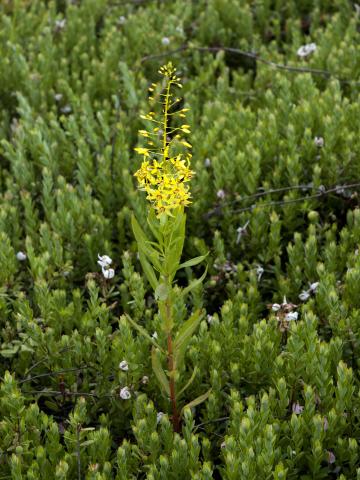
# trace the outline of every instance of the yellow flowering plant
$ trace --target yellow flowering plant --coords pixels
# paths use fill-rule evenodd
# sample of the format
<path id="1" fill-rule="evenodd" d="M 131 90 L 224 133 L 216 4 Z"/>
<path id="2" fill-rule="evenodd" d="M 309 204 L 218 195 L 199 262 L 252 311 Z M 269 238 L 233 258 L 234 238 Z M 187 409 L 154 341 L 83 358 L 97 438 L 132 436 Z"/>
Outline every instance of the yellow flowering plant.
<path id="1" fill-rule="evenodd" d="M 196 375 L 196 368 L 185 385 L 181 382 L 180 373 L 185 370 L 184 360 L 187 347 L 202 318 L 202 312 L 197 310 L 179 326 L 174 323 L 174 298 L 180 292 L 184 297 L 206 277 L 206 269 L 201 278 L 194 280 L 185 288 L 181 289 L 175 285 L 174 279 L 178 270 L 197 265 L 205 259 L 206 255 L 199 256 L 180 264 L 184 244 L 186 216 L 184 210 L 191 202 L 189 183 L 195 173 L 190 169 L 191 147 L 185 136 L 190 133 L 190 126 L 183 122 L 188 109 L 178 107 L 180 100 L 174 93 L 174 89 L 182 87 L 173 65 L 169 63 L 158 70 L 164 79 L 160 85 L 152 84 L 149 90 L 151 102 L 156 97 L 160 99 L 161 113 L 151 112 L 140 117 L 148 122 L 148 128 L 138 132 L 146 140 L 146 146 L 136 147 L 136 152 L 143 156 L 143 161 L 139 169 L 135 174 L 140 190 L 145 191 L 150 205 L 146 219 L 153 238 L 149 239 L 133 215 L 132 225 L 135 238 L 137 242 L 140 261 L 145 274 L 153 290 L 166 340 L 166 345 L 162 345 L 147 333 L 145 329 L 128 317 L 130 323 L 152 342 L 152 364 L 153 370 L 163 392 L 169 400 L 174 431 L 180 431 L 182 413 L 185 407 L 193 407 L 204 401 L 208 397 L 210 390 L 179 409 L 179 398 L 191 384 Z"/>

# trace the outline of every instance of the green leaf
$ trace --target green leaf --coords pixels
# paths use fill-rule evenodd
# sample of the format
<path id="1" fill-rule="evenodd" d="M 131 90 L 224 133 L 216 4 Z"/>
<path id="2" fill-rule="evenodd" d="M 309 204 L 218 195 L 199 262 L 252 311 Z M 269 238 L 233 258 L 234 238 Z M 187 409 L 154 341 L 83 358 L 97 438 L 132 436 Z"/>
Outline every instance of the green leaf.
<path id="1" fill-rule="evenodd" d="M 19 348 L 17 347 L 16 347 L 12 349 L 4 349 L 0 351 L 0 353 L 2 356 L 7 358 L 12 356 L 18 353 Z"/>
<path id="2" fill-rule="evenodd" d="M 184 406 L 181 410 L 180 416 L 182 416 L 183 413 L 186 408 L 192 408 L 200 404 L 206 400 L 209 396 L 211 392 L 211 390 L 210 388 L 207 392 L 202 395 L 201 395 L 190 402 Z"/>
<path id="3" fill-rule="evenodd" d="M 195 367 L 195 368 L 189 380 L 185 385 L 177 394 L 178 397 L 189 387 L 194 380 L 196 376 L 197 370 L 198 372 L 198 367 Z"/>
<path id="4" fill-rule="evenodd" d="M 96 441 L 92 439 L 91 440 L 87 440 L 81 443 L 80 446 L 81 447 L 88 446 L 94 443 Z"/>
<path id="5" fill-rule="evenodd" d="M 158 281 L 155 273 L 153 268 L 149 262 L 147 260 L 144 254 L 140 251 L 139 252 L 139 258 L 144 272 L 150 284 L 155 292 L 158 286 Z"/>
<path id="6" fill-rule="evenodd" d="M 207 274 L 207 270 L 208 268 L 206 265 L 205 271 L 201 277 L 190 282 L 190 283 L 187 287 L 182 290 L 181 295 L 184 296 L 186 295 L 199 285 L 200 285 L 205 278 Z"/>
<path id="7" fill-rule="evenodd" d="M 153 347 L 151 356 L 152 358 L 152 367 L 155 374 L 164 391 L 165 391 L 168 396 L 170 396 L 170 389 L 169 382 L 163 369 L 159 358 L 159 350 Z"/>
<path id="8" fill-rule="evenodd" d="M 155 299 L 157 300 L 164 301 L 168 298 L 169 294 L 169 286 L 166 284 L 163 283 L 158 285 L 155 291 Z"/>
<path id="9" fill-rule="evenodd" d="M 152 338 L 146 330 L 146 329 L 141 326 L 137 323 L 127 314 L 125 314 L 125 316 L 131 325 L 142 335 L 147 339 L 155 346 L 161 351 L 164 353 L 163 349 L 158 345 L 156 341 Z"/>
<path id="10" fill-rule="evenodd" d="M 179 265 L 178 270 L 181 268 L 185 268 L 194 266 L 202 262 L 207 256 L 209 252 L 205 255 L 202 255 L 194 258 L 183 263 Z"/>
<path id="11" fill-rule="evenodd" d="M 187 344 L 198 326 L 201 320 L 200 310 L 196 310 L 186 322 L 182 325 L 177 334 L 175 338 L 174 345 L 174 352 L 176 356 L 177 351 L 181 349 L 183 345 L 187 345 Z"/>
<path id="12" fill-rule="evenodd" d="M 45 400 L 44 403 L 47 407 L 48 408 L 53 411 L 58 412 L 60 411 L 59 405 L 54 402 L 49 400 Z"/>
<path id="13" fill-rule="evenodd" d="M 150 242 L 143 231 L 133 214 L 131 219 L 134 235 L 138 245 L 139 252 L 142 252 L 150 261 L 158 271 L 162 271 L 161 266 L 159 259 L 159 253 L 155 249 L 151 247 Z"/>
<path id="14" fill-rule="evenodd" d="M 153 208 L 151 208 L 148 215 L 147 220 L 149 226 L 154 236 L 161 246 L 163 245 L 163 241 L 162 236 L 160 232 L 159 226 L 159 222 L 156 216 L 155 212 Z"/>
<path id="15" fill-rule="evenodd" d="M 170 277 L 170 281 L 172 281 L 178 268 L 182 254 L 185 237 L 185 231 L 186 215 L 182 212 L 178 212 L 174 221 L 169 223 L 166 230 L 166 236 L 170 238 L 166 246 L 166 259 L 164 263 L 165 270 Z"/>

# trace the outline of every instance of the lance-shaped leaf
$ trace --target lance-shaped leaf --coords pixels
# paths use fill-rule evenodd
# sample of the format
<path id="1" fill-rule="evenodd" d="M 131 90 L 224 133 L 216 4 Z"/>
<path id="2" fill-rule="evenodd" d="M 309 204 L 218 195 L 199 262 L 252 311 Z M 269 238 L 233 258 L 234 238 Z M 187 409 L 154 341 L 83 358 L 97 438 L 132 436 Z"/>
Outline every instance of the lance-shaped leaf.
<path id="1" fill-rule="evenodd" d="M 179 368 L 185 353 L 186 348 L 192 336 L 199 324 L 201 320 L 201 313 L 199 309 L 191 315 L 191 316 L 182 326 L 179 330 L 174 342 L 173 347 L 174 353 L 174 357 L 176 368 Z"/>
<path id="2" fill-rule="evenodd" d="M 210 388 L 207 392 L 202 395 L 201 395 L 190 402 L 184 406 L 181 410 L 180 416 L 182 416 L 186 408 L 192 408 L 204 402 L 209 396 L 211 392 L 211 390 Z"/>
<path id="3" fill-rule="evenodd" d="M 127 319 L 132 326 L 142 335 L 154 345 L 158 349 L 164 353 L 165 353 L 163 350 L 157 343 L 149 334 L 146 330 L 145 328 L 144 328 L 136 322 L 127 314 L 125 314 L 126 319 Z"/>
<path id="4" fill-rule="evenodd" d="M 198 279 L 192 280 L 187 287 L 182 290 L 181 295 L 184 296 L 185 296 L 195 288 L 202 283 L 202 282 L 205 278 L 207 273 L 207 265 L 202 276 Z"/>
<path id="5" fill-rule="evenodd" d="M 148 215 L 147 220 L 149 226 L 154 236 L 161 246 L 163 246 L 163 239 L 160 231 L 160 227 L 159 222 L 156 216 L 155 212 L 153 208 L 151 208 Z"/>
<path id="6" fill-rule="evenodd" d="M 196 366 L 190 378 L 183 388 L 178 392 L 177 397 L 179 398 L 182 393 L 191 385 L 195 378 L 198 370 L 198 366 L 197 368 Z"/>
<path id="7" fill-rule="evenodd" d="M 138 244 L 139 252 L 142 252 L 150 261 L 158 271 L 162 271 L 161 265 L 159 259 L 159 252 L 154 249 L 151 245 L 151 243 L 146 236 L 133 214 L 131 219 L 134 235 L 136 240 Z"/>
<path id="8" fill-rule="evenodd" d="M 170 396 L 170 388 L 168 379 L 162 366 L 161 363 L 159 356 L 159 350 L 153 346 L 152 351 L 152 367 L 155 374 L 162 388 L 167 395 Z"/>
<path id="9" fill-rule="evenodd" d="M 179 265 L 178 270 L 182 268 L 185 268 L 194 266 L 200 263 L 207 257 L 208 253 L 206 255 L 202 255 L 194 258 L 183 263 Z"/>
<path id="10" fill-rule="evenodd" d="M 158 286 L 158 281 L 155 273 L 153 268 L 149 262 L 147 261 L 146 257 L 142 251 L 139 251 L 139 259 L 142 266 L 144 272 L 150 284 L 155 292 Z"/>
<path id="11" fill-rule="evenodd" d="M 165 241 L 164 248 L 166 253 L 165 255 L 164 270 L 171 281 L 172 281 L 179 265 L 183 248 L 185 236 L 185 230 L 186 216 L 182 211 L 178 211 L 175 217 L 168 220 L 161 230 Z"/>

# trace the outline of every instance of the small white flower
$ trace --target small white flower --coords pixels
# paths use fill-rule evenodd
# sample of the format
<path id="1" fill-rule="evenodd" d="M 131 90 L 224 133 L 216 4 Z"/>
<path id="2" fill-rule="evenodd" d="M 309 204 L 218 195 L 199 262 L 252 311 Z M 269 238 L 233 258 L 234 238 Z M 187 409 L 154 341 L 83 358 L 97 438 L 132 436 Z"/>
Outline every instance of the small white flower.
<path id="1" fill-rule="evenodd" d="M 303 414 L 304 407 L 302 406 L 298 403 L 293 403 L 292 405 L 292 409 L 293 413 L 295 413 L 297 415 L 301 414 L 302 412 Z"/>
<path id="2" fill-rule="evenodd" d="M 319 285 L 319 282 L 315 282 L 310 284 L 310 288 L 311 292 L 315 293 Z"/>
<path id="3" fill-rule="evenodd" d="M 105 255 L 101 256 L 98 253 L 98 262 L 97 262 L 102 268 L 107 267 L 111 265 L 112 264 L 112 260 L 109 256 Z"/>
<path id="4" fill-rule="evenodd" d="M 301 46 L 297 51 L 297 55 L 300 57 L 305 57 L 309 55 L 314 52 L 317 48 L 316 44 L 315 43 L 312 43 Z"/>
<path id="5" fill-rule="evenodd" d="M 336 458 L 333 452 L 329 451 L 327 451 L 328 457 L 328 463 L 331 464 L 335 463 L 336 459 Z"/>
<path id="6" fill-rule="evenodd" d="M 170 44 L 170 39 L 167 37 L 163 37 L 161 43 L 162 41 L 162 45 L 167 46 Z"/>
<path id="7" fill-rule="evenodd" d="M 236 244 L 239 244 L 241 239 L 247 232 L 247 228 L 250 222 L 249 219 L 244 225 L 237 228 L 237 235 Z"/>
<path id="8" fill-rule="evenodd" d="M 141 380 L 141 383 L 145 385 L 148 384 L 149 380 L 149 377 L 147 376 L 143 376 Z"/>
<path id="9" fill-rule="evenodd" d="M 66 19 L 62 19 L 60 20 L 56 20 L 55 23 L 55 29 L 58 31 L 60 31 L 65 28 L 66 24 Z"/>
<path id="10" fill-rule="evenodd" d="M 274 303 L 271 308 L 273 310 L 271 311 L 278 312 L 276 311 L 280 310 L 281 306 L 280 304 Z"/>
<path id="11" fill-rule="evenodd" d="M 204 162 L 204 166 L 207 168 L 209 168 L 211 165 L 211 160 L 208 158 L 206 158 Z"/>
<path id="12" fill-rule="evenodd" d="M 214 318 L 212 315 L 208 314 L 207 317 L 207 322 L 210 324 L 213 322 Z"/>
<path id="13" fill-rule="evenodd" d="M 63 96 L 61 93 L 56 93 L 54 96 L 55 101 L 60 102 L 62 100 Z"/>
<path id="14" fill-rule="evenodd" d="M 310 296 L 310 295 L 309 291 L 302 291 L 300 295 L 299 294 L 299 299 L 302 301 L 307 301 Z"/>
<path id="15" fill-rule="evenodd" d="M 285 315 L 285 320 L 290 321 L 297 320 L 298 318 L 298 312 L 290 312 Z"/>
<path id="16" fill-rule="evenodd" d="M 127 387 L 123 387 L 120 391 L 120 396 L 123 400 L 127 400 L 131 398 L 131 393 L 128 387 L 126 386 Z"/>
<path id="17" fill-rule="evenodd" d="M 326 417 L 325 416 L 323 421 L 324 431 L 327 431 L 329 426 L 328 421 Z"/>
<path id="18" fill-rule="evenodd" d="M 16 256 L 17 260 L 21 261 L 25 261 L 27 257 L 27 256 L 24 252 L 20 251 L 16 253 Z"/>
<path id="19" fill-rule="evenodd" d="M 108 269 L 102 268 L 102 272 L 105 279 L 111 279 L 113 278 L 115 274 L 115 270 L 111 268 Z"/>
<path id="20" fill-rule="evenodd" d="M 158 335 L 156 331 L 152 334 L 151 338 L 155 340 L 159 339 L 158 338 Z"/>
<path id="21" fill-rule="evenodd" d="M 324 138 L 322 137 L 317 137 L 317 135 L 314 139 L 314 143 L 316 147 L 321 148 L 324 146 Z"/>
<path id="22" fill-rule="evenodd" d="M 257 265 L 256 271 L 257 277 L 257 281 L 260 281 L 262 276 L 264 272 L 264 268 L 263 267 L 259 265 L 258 267 Z"/>
<path id="23" fill-rule="evenodd" d="M 68 114 L 72 112 L 72 107 L 69 105 L 65 105 L 65 106 L 61 108 L 61 112 L 65 114 Z"/>
<path id="24" fill-rule="evenodd" d="M 120 25 L 124 25 L 126 22 L 126 17 L 124 16 L 120 16 L 118 19 L 118 24 Z"/>
<path id="25" fill-rule="evenodd" d="M 160 411 L 160 412 L 157 413 L 157 419 L 156 417 L 157 424 L 161 422 L 162 418 L 164 417 L 164 413 Z"/>
<path id="26" fill-rule="evenodd" d="M 224 199 L 226 195 L 224 190 L 222 189 L 221 189 L 217 191 L 217 197 L 220 199 Z"/>
<path id="27" fill-rule="evenodd" d="M 120 362 L 119 367 L 120 369 L 124 371 L 128 371 L 129 369 L 128 362 L 125 360 L 124 360 Z"/>

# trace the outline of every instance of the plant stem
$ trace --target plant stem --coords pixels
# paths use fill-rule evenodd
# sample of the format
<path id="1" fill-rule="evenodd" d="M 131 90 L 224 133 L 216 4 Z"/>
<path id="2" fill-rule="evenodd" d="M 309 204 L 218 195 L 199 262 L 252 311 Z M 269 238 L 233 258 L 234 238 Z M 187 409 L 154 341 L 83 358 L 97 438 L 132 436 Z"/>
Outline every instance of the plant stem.
<path id="1" fill-rule="evenodd" d="M 177 409 L 176 395 L 175 382 L 174 373 L 175 375 L 174 366 L 173 356 L 172 341 L 172 337 L 170 332 L 167 337 L 168 357 L 168 368 L 170 377 L 169 381 L 170 391 L 170 398 L 172 409 L 172 420 L 173 428 L 175 432 L 180 432 L 180 420 L 179 415 Z"/>
<path id="2" fill-rule="evenodd" d="M 168 114 L 169 106 L 170 90 L 171 82 L 169 79 L 166 89 L 165 99 L 164 106 L 163 128 L 163 160 L 166 161 L 168 156 L 167 134 L 168 124 Z"/>
<path id="3" fill-rule="evenodd" d="M 173 350 L 173 343 L 172 339 L 171 328 L 169 328 L 167 336 L 167 355 L 168 365 L 169 379 L 170 395 L 170 399 L 172 410 L 172 420 L 173 428 L 175 432 L 180 432 L 180 419 L 177 408 L 176 394 L 175 375 L 174 363 Z M 170 299 L 168 298 L 166 301 L 166 314 L 169 326 L 171 324 L 172 307 Z"/>

